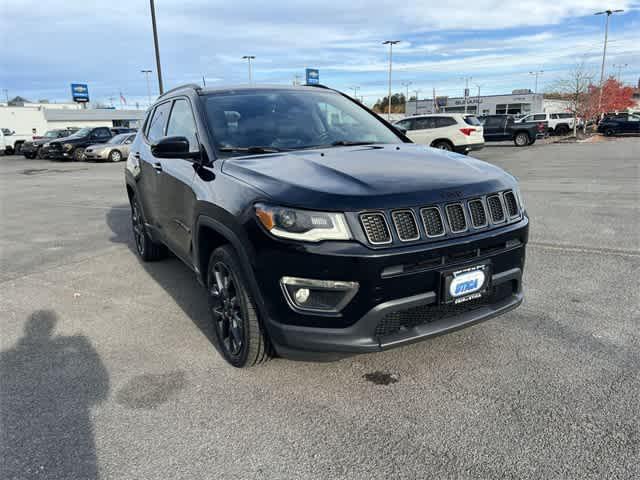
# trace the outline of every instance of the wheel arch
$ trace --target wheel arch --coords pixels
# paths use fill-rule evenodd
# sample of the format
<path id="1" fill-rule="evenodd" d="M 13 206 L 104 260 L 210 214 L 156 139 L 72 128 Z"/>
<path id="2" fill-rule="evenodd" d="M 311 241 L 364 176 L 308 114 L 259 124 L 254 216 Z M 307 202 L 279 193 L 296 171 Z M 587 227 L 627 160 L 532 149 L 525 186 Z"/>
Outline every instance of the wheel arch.
<path id="1" fill-rule="evenodd" d="M 437 138 L 432 141 L 429 146 L 432 147 L 438 143 L 443 142 L 448 143 L 452 148 L 452 150 L 455 146 L 455 145 L 451 139 L 446 137 L 441 137 L 443 138 Z"/>

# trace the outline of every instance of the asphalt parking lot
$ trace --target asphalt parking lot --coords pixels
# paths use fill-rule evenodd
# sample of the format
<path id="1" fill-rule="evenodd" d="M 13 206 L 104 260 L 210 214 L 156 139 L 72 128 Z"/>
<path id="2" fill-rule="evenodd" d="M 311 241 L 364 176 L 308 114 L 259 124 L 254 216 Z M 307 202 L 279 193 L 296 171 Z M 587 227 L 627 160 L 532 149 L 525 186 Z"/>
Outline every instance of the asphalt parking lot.
<path id="1" fill-rule="evenodd" d="M 640 138 L 625 138 L 591 144 L 538 144 L 521 150 L 507 145 L 491 145 L 475 155 L 504 167 L 520 179 L 532 224 L 525 279 L 526 303 L 514 312 L 465 330 L 400 349 L 323 364 L 275 360 L 255 369 L 236 370 L 226 364 L 211 345 L 204 292 L 190 271 L 176 259 L 150 264 L 140 264 L 133 251 L 121 164 L 58 163 L 0 156 L 0 459 L 0 479 L 186 479 L 209 478 L 317 479 L 460 478 L 640 478 L 640 225 Z"/>

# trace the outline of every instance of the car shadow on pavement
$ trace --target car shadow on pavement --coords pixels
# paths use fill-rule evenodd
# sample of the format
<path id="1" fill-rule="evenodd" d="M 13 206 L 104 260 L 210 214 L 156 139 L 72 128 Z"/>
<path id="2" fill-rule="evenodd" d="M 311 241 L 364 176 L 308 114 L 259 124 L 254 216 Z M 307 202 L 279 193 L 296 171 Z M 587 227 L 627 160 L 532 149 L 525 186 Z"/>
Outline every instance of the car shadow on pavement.
<path id="1" fill-rule="evenodd" d="M 140 259 L 136 251 L 131 226 L 131 214 L 129 209 L 122 205 L 118 205 L 111 208 L 106 215 L 106 221 L 114 235 L 109 239 L 115 243 L 122 243 L 126 245 L 140 264 L 153 280 L 165 290 L 212 344 L 217 348 L 213 326 L 210 320 L 207 299 L 204 288 L 199 284 L 194 273 L 180 260 L 170 253 L 168 258 L 157 262 L 145 262 Z"/>
<path id="2" fill-rule="evenodd" d="M 39 310 L 32 313 L 25 323 L 24 334 L 13 347 L 0 353 L 0 459 L 0 479 L 97 479 L 99 475 L 91 415 L 91 408 L 106 399 L 109 391 L 109 377 L 106 369 L 88 338 L 82 335 L 56 336 L 53 331 L 58 320 L 55 311 Z"/>

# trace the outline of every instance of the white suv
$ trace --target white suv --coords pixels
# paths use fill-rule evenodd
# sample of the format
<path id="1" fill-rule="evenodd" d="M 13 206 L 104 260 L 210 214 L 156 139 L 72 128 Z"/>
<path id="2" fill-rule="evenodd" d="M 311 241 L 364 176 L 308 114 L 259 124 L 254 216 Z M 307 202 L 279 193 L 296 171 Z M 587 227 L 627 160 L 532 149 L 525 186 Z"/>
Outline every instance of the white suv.
<path id="1" fill-rule="evenodd" d="M 435 148 L 466 154 L 473 150 L 478 150 L 484 147 L 483 127 L 475 116 L 455 113 L 442 113 L 416 116 L 403 119 L 393 124 L 401 130 L 415 143 L 428 145 Z"/>
<path id="2" fill-rule="evenodd" d="M 563 136 L 568 134 L 573 130 L 574 122 L 573 114 L 571 113 L 559 112 L 561 113 L 542 113 L 530 114 L 517 120 L 517 123 L 530 123 L 544 121 L 548 122 L 548 130 L 550 134 L 560 135 Z"/>

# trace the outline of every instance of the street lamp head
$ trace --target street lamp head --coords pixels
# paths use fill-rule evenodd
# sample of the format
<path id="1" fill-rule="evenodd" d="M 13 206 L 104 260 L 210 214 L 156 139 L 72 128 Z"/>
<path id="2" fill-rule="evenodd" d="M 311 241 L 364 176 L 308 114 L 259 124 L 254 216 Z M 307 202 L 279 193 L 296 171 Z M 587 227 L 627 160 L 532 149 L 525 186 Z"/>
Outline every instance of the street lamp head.
<path id="1" fill-rule="evenodd" d="M 387 44 L 394 45 L 400 43 L 400 41 L 398 40 L 387 40 L 381 43 L 385 45 Z"/>
<path id="2" fill-rule="evenodd" d="M 255 59 L 255 56 L 251 55 L 246 55 L 241 58 L 243 59 Z"/>

